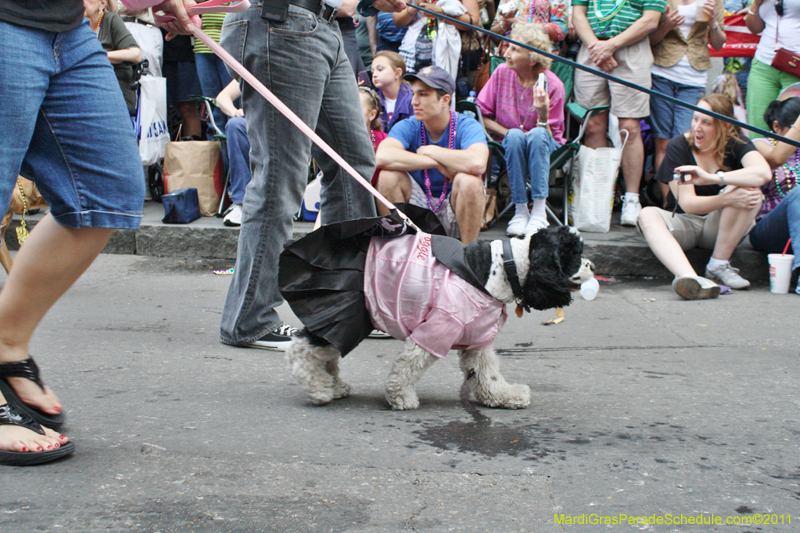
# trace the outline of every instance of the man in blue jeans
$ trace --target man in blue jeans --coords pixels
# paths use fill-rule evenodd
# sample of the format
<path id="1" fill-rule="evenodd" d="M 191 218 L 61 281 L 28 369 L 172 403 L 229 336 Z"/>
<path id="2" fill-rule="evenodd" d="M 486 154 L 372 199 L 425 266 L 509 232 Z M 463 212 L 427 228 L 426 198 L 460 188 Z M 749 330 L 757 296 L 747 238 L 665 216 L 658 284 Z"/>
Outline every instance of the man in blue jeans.
<path id="1" fill-rule="evenodd" d="M 226 226 L 237 227 L 241 225 L 242 215 L 242 206 L 245 194 L 245 190 L 251 178 L 249 153 L 250 145 L 247 135 L 247 126 L 243 110 L 234 104 L 242 96 L 238 81 L 233 80 L 216 97 L 217 108 L 228 117 L 225 129 L 227 141 L 227 152 L 229 168 L 229 181 L 228 190 L 230 194 L 232 205 L 225 214 L 223 222 Z"/>
<path id="2" fill-rule="evenodd" d="M 362 115 L 356 82 L 343 47 L 341 35 L 335 23 L 337 0 L 290 0 L 284 22 L 262 19 L 262 2 L 256 2 L 245 12 L 227 15 L 220 43 L 364 177 L 369 180 L 375 169 L 374 154 Z M 275 308 L 283 302 L 278 287 L 278 258 L 284 244 L 291 236 L 293 215 L 298 211 L 306 184 L 312 142 L 249 85 L 243 85 L 243 112 L 247 116 L 252 176 L 244 201 L 236 267 L 223 310 L 220 333 L 223 344 L 283 351 L 289 345 L 294 328 L 282 323 Z M 323 224 L 376 215 L 374 199 L 362 186 L 344 172 L 326 155 L 317 159 L 324 173 L 321 195 Z M 403 0 L 376 0 L 373 7 L 387 12 L 405 9 Z"/>

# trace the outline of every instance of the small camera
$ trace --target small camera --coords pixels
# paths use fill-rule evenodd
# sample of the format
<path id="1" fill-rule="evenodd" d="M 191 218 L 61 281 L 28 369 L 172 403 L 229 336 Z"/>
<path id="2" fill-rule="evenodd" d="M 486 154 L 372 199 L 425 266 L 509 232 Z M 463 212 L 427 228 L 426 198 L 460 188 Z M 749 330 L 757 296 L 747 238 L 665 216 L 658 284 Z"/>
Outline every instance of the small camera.
<path id="1" fill-rule="evenodd" d="M 674 171 L 673 178 L 671 179 L 678 181 L 682 183 L 688 181 L 689 181 L 689 176 L 676 171 L 675 173 Z"/>
<path id="2" fill-rule="evenodd" d="M 499 10 L 502 15 L 507 15 L 512 12 L 515 8 L 515 6 L 513 2 L 508 2 L 500 7 Z"/>

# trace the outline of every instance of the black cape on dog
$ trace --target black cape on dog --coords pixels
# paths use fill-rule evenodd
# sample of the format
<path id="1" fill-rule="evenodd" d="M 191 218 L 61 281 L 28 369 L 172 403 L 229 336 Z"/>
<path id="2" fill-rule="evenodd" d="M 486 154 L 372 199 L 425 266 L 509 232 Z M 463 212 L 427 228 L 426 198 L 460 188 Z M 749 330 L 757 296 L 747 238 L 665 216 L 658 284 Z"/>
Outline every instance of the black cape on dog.
<path id="1" fill-rule="evenodd" d="M 279 284 L 282 295 L 298 318 L 311 333 L 324 339 L 338 349 L 344 357 L 372 332 L 373 325 L 365 304 L 364 291 L 364 272 L 369 241 L 373 237 L 396 237 L 414 232 L 414 230 L 390 217 L 378 217 L 348 221 L 321 227 L 297 241 L 288 244 L 279 259 Z M 443 264 L 461 278 L 482 291 L 486 291 L 464 259 L 464 245 L 458 240 L 446 236 L 435 215 L 427 209 L 405 204 L 400 208 L 424 231 L 431 234 L 431 253 Z"/>

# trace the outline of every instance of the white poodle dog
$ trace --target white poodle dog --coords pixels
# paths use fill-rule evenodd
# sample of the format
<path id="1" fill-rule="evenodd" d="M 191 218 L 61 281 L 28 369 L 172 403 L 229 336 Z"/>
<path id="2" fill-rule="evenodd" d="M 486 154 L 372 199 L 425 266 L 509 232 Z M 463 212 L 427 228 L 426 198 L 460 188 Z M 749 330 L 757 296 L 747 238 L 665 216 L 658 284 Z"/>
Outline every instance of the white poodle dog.
<path id="1" fill-rule="evenodd" d="M 387 379 L 386 398 L 393 409 L 405 410 L 419 407 L 415 385 L 428 368 L 451 349 L 458 350 L 461 369 L 475 399 L 486 406 L 512 409 L 525 408 L 531 403 L 528 385 L 507 383 L 501 373 L 499 359 L 493 348 L 493 340 L 506 320 L 505 304 L 515 303 L 520 317 L 523 309 L 548 309 L 570 305 L 572 288 L 593 276 L 591 261 L 582 261 L 583 243 L 577 231 L 566 227 L 544 229 L 530 236 L 464 245 L 454 239 L 424 233 L 385 237 L 385 229 L 392 227 L 383 220 L 382 227 L 354 234 L 327 226 L 290 245 L 281 256 L 280 286 L 283 294 L 306 327 L 293 341 L 285 354 L 292 373 L 315 405 L 324 405 L 349 395 L 352 388 L 340 378 L 338 361 L 376 328 L 406 341 Z"/>

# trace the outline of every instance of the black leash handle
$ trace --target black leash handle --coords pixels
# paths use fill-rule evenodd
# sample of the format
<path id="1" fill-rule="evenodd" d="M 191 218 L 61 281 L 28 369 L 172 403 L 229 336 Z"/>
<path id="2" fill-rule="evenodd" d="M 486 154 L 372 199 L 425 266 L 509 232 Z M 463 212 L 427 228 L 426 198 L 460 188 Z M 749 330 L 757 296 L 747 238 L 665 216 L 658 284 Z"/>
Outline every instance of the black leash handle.
<path id="1" fill-rule="evenodd" d="M 775 139 L 800 149 L 800 141 L 796 141 L 772 132 L 761 129 L 709 110 L 703 109 L 670 96 L 664 94 L 621 79 L 601 71 L 575 62 L 547 51 L 541 50 L 513 40 L 508 37 L 494 33 L 481 27 L 475 26 L 410 3 L 408 5 L 420 11 L 488 35 L 492 37 L 512 43 L 522 48 L 535 52 L 551 59 L 592 74 L 648 94 L 652 97 L 659 98 L 704 114 L 734 125 L 754 132 L 766 137 Z"/>

